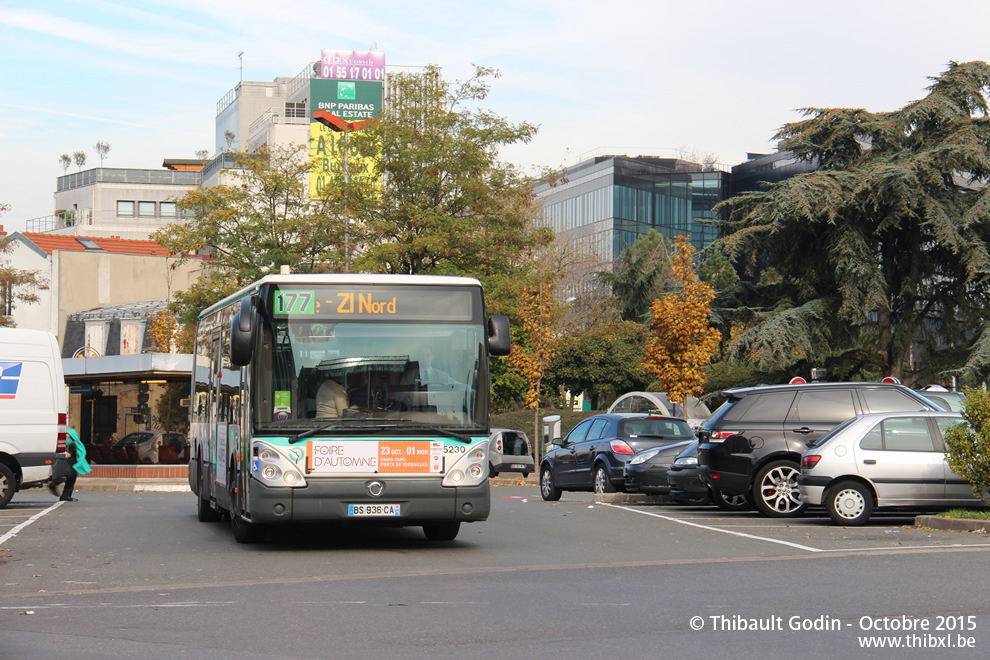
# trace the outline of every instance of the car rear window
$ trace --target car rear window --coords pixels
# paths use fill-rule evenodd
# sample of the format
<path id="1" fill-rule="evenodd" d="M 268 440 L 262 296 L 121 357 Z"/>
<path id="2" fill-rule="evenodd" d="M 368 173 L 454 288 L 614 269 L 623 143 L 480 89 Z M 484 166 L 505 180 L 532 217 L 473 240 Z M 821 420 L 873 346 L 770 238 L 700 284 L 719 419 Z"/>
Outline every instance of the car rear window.
<path id="1" fill-rule="evenodd" d="M 688 439 L 692 439 L 694 435 L 689 425 L 681 420 L 653 418 L 624 419 L 621 436 L 630 438 L 641 437 L 654 437 Z"/>

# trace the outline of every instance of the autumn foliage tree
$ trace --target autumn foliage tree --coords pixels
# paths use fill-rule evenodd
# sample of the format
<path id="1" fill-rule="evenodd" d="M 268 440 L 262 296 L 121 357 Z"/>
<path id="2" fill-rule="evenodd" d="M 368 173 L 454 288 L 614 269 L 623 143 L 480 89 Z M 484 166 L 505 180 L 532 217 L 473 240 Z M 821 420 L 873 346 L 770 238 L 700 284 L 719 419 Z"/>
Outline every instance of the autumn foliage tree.
<path id="1" fill-rule="evenodd" d="M 542 396 L 542 381 L 544 372 L 554 354 L 557 342 L 554 327 L 556 308 L 553 295 L 555 288 L 555 282 L 548 278 L 537 284 L 523 288 L 520 297 L 519 317 L 525 337 L 523 342 L 514 342 L 508 360 L 510 366 L 516 369 L 526 378 L 528 385 L 525 400 L 526 406 L 534 411 L 534 436 L 537 440 L 537 462 L 542 454 L 542 433 L 540 429 L 539 406 Z"/>
<path id="2" fill-rule="evenodd" d="M 654 301 L 651 310 L 651 327 L 654 336 L 647 343 L 644 369 L 654 374 L 671 402 L 683 404 L 687 395 L 699 396 L 706 381 L 705 367 L 719 348 L 720 333 L 710 325 L 711 307 L 716 292 L 709 284 L 699 281 L 692 267 L 694 250 L 687 237 L 679 236 L 675 241 L 675 252 L 672 258 L 672 276 L 684 285 L 680 293 L 672 293 Z"/>

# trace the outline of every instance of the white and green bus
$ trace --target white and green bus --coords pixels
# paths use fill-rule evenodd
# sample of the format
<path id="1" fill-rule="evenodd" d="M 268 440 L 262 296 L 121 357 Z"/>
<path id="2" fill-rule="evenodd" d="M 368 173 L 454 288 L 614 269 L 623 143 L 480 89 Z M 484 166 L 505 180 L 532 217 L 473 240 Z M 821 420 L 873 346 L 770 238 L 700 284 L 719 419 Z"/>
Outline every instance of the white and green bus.
<path id="1" fill-rule="evenodd" d="M 508 318 L 486 316 L 482 287 L 476 279 L 455 277 L 364 275 L 269 275 L 201 312 L 197 328 L 190 408 L 190 485 L 198 500 L 198 517 L 204 523 L 229 518 L 238 543 L 260 542 L 270 526 L 297 523 L 325 523 L 338 525 L 421 526 L 429 540 L 454 540 L 462 522 L 485 521 L 490 511 L 488 451 L 490 404 L 489 355 L 506 355 L 510 348 Z"/>

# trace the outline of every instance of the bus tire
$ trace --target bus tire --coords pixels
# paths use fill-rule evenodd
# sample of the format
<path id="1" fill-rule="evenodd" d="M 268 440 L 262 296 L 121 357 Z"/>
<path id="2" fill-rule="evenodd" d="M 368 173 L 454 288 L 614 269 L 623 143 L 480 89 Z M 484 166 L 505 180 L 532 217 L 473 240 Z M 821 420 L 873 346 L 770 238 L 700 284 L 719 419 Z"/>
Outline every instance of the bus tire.
<path id="1" fill-rule="evenodd" d="M 234 537 L 237 542 L 241 544 L 250 544 L 262 542 L 266 535 L 266 529 L 263 525 L 252 523 L 244 519 L 241 514 L 242 508 L 240 502 L 240 494 L 235 492 L 233 507 L 230 513 L 231 525 Z"/>
<path id="2" fill-rule="evenodd" d="M 239 543 L 244 544 L 249 544 L 258 543 L 264 540 L 266 534 L 266 530 L 262 525 L 251 523 L 243 519 L 240 514 L 232 513 L 231 518 L 232 529 L 235 540 Z"/>
<path id="3" fill-rule="evenodd" d="M 427 539 L 431 541 L 450 541 L 455 539 L 458 534 L 461 523 L 458 521 L 453 522 L 439 523 L 423 525 L 423 531 Z"/>

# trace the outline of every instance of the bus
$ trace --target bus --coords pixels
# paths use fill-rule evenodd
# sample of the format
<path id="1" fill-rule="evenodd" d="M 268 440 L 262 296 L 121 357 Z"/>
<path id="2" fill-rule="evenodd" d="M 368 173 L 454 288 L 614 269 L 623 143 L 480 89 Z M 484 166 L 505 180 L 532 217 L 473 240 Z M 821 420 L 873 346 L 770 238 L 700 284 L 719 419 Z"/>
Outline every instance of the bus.
<path id="1" fill-rule="evenodd" d="M 229 520 L 238 543 L 260 542 L 272 526 L 300 523 L 387 526 L 421 526 L 427 540 L 454 540 L 462 522 L 486 521 L 490 511 L 488 455 L 490 404 L 489 355 L 508 355 L 511 346 L 507 317 L 486 315 L 482 285 L 474 278 L 432 276 L 279 274 L 266 276 L 201 312 L 197 323 L 190 403 L 190 487 L 196 496 L 199 521 Z"/>

